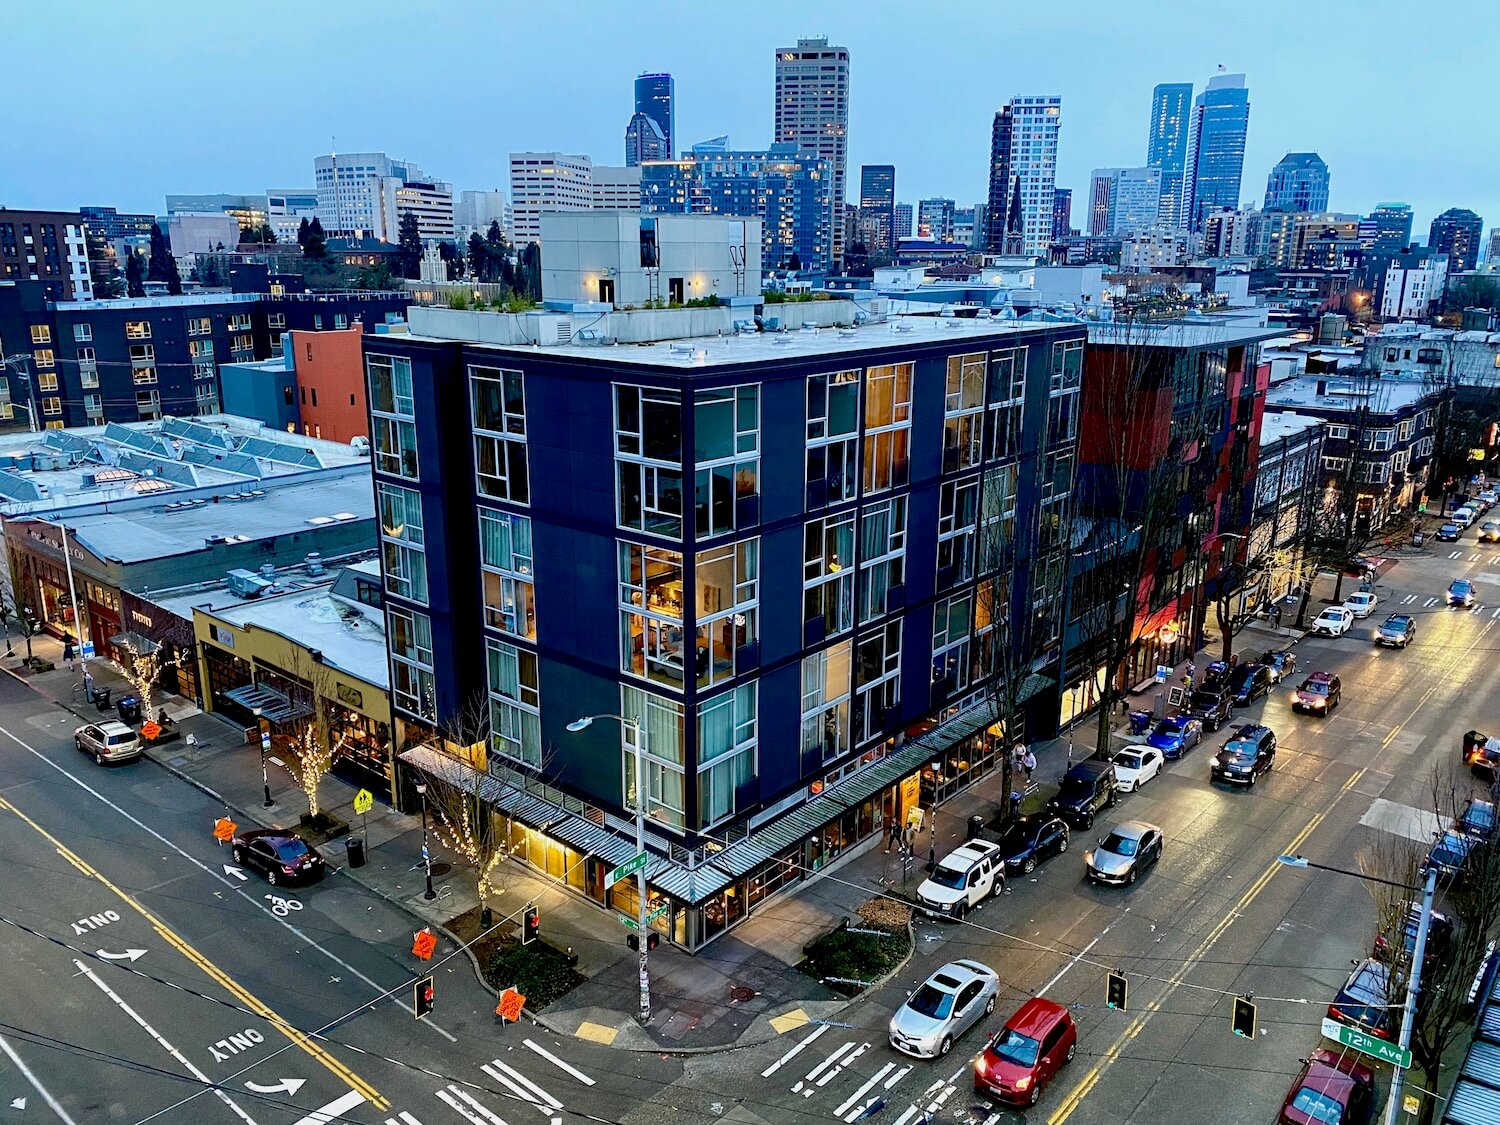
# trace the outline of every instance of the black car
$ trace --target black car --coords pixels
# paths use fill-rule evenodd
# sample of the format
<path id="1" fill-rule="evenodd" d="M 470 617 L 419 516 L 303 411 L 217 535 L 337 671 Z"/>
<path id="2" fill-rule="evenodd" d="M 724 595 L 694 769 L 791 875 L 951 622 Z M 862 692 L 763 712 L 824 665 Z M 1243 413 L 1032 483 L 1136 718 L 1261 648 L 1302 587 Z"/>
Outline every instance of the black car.
<path id="1" fill-rule="evenodd" d="M 259 829 L 236 833 L 232 840 L 232 854 L 235 863 L 261 873 L 271 885 L 318 881 L 325 873 L 325 862 L 317 851 L 292 832 L 275 829 Z"/>
<path id="2" fill-rule="evenodd" d="M 1088 828 L 1092 827 L 1097 812 L 1102 808 L 1115 806 L 1117 799 L 1117 780 L 1112 762 L 1090 759 L 1073 766 L 1064 777 L 1058 792 L 1047 804 L 1046 811 L 1051 815 L 1062 818 L 1072 825 Z"/>
<path id="3" fill-rule="evenodd" d="M 1233 707 L 1232 697 L 1227 690 L 1219 688 L 1199 688 L 1192 693 L 1189 710 L 1191 714 L 1201 720 L 1207 730 L 1216 731 L 1231 718 Z"/>
<path id="4" fill-rule="evenodd" d="M 1273 682 L 1279 683 L 1289 677 L 1297 665 L 1297 654 L 1291 651 L 1283 649 L 1266 653 L 1260 662 L 1264 664 L 1270 671 Z"/>
<path id="5" fill-rule="evenodd" d="M 1463 759 L 1474 775 L 1492 783 L 1500 776 L 1500 738 L 1492 738 L 1476 730 L 1470 730 L 1463 736 Z"/>
<path id="6" fill-rule="evenodd" d="M 1439 528 L 1437 532 L 1438 541 L 1452 542 L 1457 541 L 1461 534 L 1461 528 L 1456 524 L 1452 522 L 1444 522 Z"/>
<path id="7" fill-rule="evenodd" d="M 1247 706 L 1268 694 L 1271 684 L 1271 672 L 1267 666 L 1257 663 L 1250 663 L 1237 666 L 1230 678 L 1228 688 L 1235 706 Z"/>
<path id="8" fill-rule="evenodd" d="M 1069 845 L 1069 830 L 1065 822 L 1058 816 L 1046 813 L 1035 813 L 1019 816 L 1002 832 L 998 840 L 1008 871 L 1030 874 L 1042 859 L 1066 851 Z"/>
<path id="9" fill-rule="evenodd" d="M 1447 914 L 1433 909 L 1430 916 L 1429 929 L 1424 957 L 1424 972 L 1430 971 L 1434 966 L 1445 961 L 1452 951 L 1457 926 Z M 1416 936 L 1420 923 L 1422 910 L 1420 904 L 1412 902 L 1409 906 L 1401 931 L 1403 960 L 1411 959 L 1415 953 Z M 1384 962 L 1390 962 L 1394 935 L 1383 932 L 1377 935 L 1372 952 L 1374 959 Z"/>
<path id="10" fill-rule="evenodd" d="M 1277 744 L 1276 736 L 1268 727 L 1261 725 L 1248 725 L 1240 728 L 1215 757 L 1211 769 L 1212 779 L 1250 786 L 1254 786 L 1259 777 L 1273 768 Z"/>

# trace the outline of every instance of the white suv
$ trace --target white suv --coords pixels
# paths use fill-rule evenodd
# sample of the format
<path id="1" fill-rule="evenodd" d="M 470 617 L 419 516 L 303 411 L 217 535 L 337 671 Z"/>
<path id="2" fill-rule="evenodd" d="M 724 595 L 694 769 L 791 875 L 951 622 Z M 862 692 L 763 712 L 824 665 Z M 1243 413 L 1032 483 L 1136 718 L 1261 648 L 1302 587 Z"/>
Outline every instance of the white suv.
<path id="1" fill-rule="evenodd" d="M 142 755 L 142 747 L 138 735 L 132 728 L 118 721 L 107 721 L 80 727 L 75 730 L 75 746 L 79 751 L 91 754 L 99 765 L 136 759 Z"/>
<path id="2" fill-rule="evenodd" d="M 961 919 L 974 907 L 988 897 L 1001 894 L 1005 888 L 1005 868 L 1002 850 L 998 844 L 977 839 L 968 842 L 941 859 L 930 876 L 919 887 L 917 893 L 918 908 L 930 917 Z"/>

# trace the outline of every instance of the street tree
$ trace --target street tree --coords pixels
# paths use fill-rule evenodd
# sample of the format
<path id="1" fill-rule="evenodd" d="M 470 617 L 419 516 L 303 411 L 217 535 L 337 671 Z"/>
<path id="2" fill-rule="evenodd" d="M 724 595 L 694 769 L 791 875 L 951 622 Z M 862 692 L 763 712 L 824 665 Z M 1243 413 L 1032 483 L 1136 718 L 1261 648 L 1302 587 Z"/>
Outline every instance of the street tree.
<path id="1" fill-rule="evenodd" d="M 419 274 L 420 264 L 423 253 L 423 245 L 416 215 L 408 210 L 401 216 L 398 234 L 399 266 L 400 275 L 406 278 L 416 278 Z"/>
<path id="2" fill-rule="evenodd" d="M 323 814 L 320 791 L 321 784 L 353 736 L 353 730 L 334 721 L 328 712 L 327 703 L 335 689 L 332 673 L 324 663 L 300 658 L 293 662 L 292 672 L 295 680 L 289 696 L 297 711 L 294 717 L 277 724 L 272 738 L 285 755 L 284 764 L 305 795 L 308 805 L 308 818 L 315 820 Z"/>
<path id="3" fill-rule="evenodd" d="M 310 224 L 308 219 L 305 217 L 300 220 L 297 232 L 297 242 L 300 247 L 305 249 L 309 236 Z"/>
<path id="4" fill-rule="evenodd" d="M 153 221 L 150 232 L 149 255 L 147 280 L 164 282 L 168 281 L 168 263 L 171 258 L 171 253 L 166 238 L 159 225 Z"/>
<path id="5" fill-rule="evenodd" d="M 139 251 L 132 249 L 129 253 L 126 265 L 126 289 L 127 297 L 138 298 L 145 296 L 144 286 L 145 264 Z"/>
<path id="6" fill-rule="evenodd" d="M 137 639 L 132 635 L 125 638 L 122 645 L 124 651 L 119 666 L 131 686 L 133 694 L 140 700 L 144 721 L 157 722 L 159 711 L 153 694 L 166 667 L 182 667 L 185 655 L 180 649 L 169 656 L 162 646 L 145 638 Z"/>
<path id="7" fill-rule="evenodd" d="M 489 265 L 489 249 L 485 240 L 477 230 L 470 234 L 467 244 L 467 261 L 470 274 L 475 281 L 488 281 Z"/>

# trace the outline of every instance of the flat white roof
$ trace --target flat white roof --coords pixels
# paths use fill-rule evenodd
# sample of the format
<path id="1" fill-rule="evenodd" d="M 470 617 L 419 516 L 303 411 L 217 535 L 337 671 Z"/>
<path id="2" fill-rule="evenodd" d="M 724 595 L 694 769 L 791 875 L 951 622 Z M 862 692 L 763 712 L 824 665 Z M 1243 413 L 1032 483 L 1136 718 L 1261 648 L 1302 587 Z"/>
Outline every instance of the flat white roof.
<path id="1" fill-rule="evenodd" d="M 234 604 L 215 603 L 209 611 L 214 617 L 239 627 L 249 626 L 268 630 L 310 650 L 321 652 L 324 662 L 383 690 L 388 687 L 387 655 L 384 630 L 374 619 L 330 596 L 331 582 L 315 587 L 248 600 L 236 599 Z"/>
<path id="2" fill-rule="evenodd" d="M 1308 415 L 1299 414 L 1291 410 L 1284 411 L 1268 410 L 1263 416 L 1260 438 L 1261 447 L 1273 444 L 1287 438 L 1296 436 L 1307 430 L 1322 427 L 1326 420 Z"/>

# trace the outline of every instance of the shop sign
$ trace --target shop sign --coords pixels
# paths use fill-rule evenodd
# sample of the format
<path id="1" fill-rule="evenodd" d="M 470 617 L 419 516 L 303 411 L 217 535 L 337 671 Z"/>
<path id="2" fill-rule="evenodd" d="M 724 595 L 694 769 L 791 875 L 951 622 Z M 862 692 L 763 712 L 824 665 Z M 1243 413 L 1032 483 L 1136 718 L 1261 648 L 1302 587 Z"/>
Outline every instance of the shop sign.
<path id="1" fill-rule="evenodd" d="M 362 692 L 339 682 L 336 686 L 336 694 L 339 702 L 352 708 L 362 708 Z"/>

